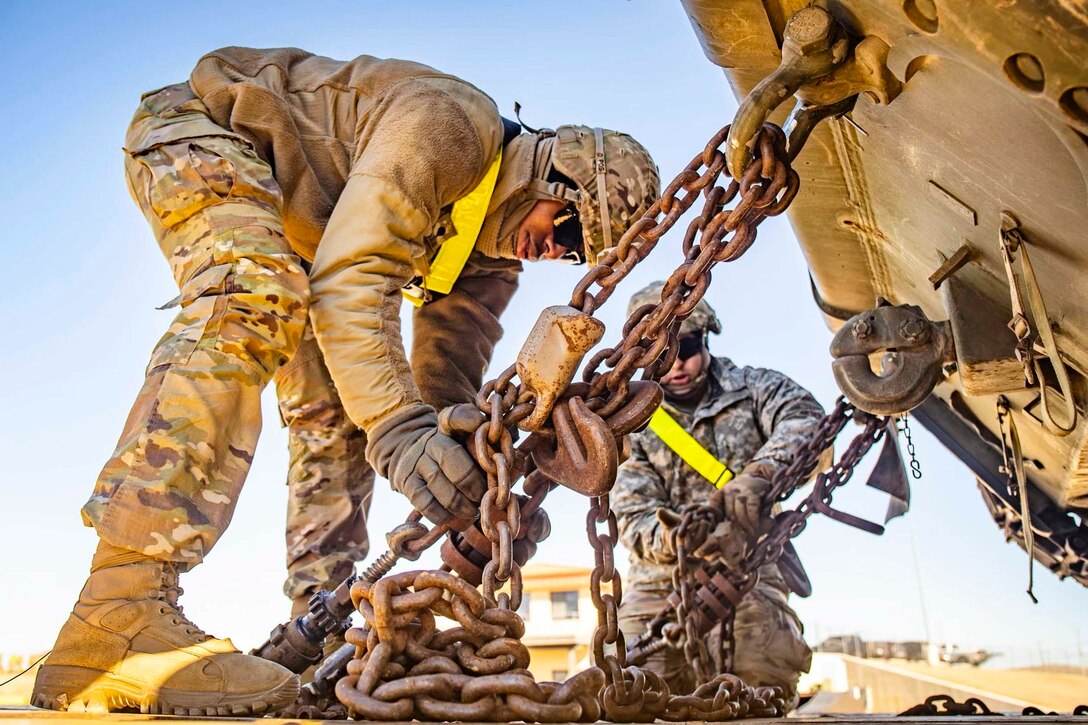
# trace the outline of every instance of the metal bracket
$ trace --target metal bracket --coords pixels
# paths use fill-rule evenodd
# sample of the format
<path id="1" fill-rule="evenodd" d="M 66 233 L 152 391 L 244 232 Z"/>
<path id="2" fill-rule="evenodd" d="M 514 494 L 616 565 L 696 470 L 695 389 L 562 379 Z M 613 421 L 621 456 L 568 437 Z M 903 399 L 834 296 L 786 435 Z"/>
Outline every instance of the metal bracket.
<path id="1" fill-rule="evenodd" d="M 868 93 L 877 103 L 888 104 L 902 91 L 902 85 L 887 68 L 888 44 L 874 36 L 868 36 L 852 46 L 842 25 L 819 3 L 800 9 L 789 18 L 784 29 L 781 63 L 778 68 L 754 88 L 741 103 L 729 132 L 726 153 L 729 172 L 735 177 L 746 167 L 759 130 L 772 113 L 792 95 L 799 99 L 793 113 L 795 127 L 790 134 L 790 157 L 795 157 L 814 126 L 823 118 L 842 115 L 853 108 L 853 100 L 861 93 Z"/>

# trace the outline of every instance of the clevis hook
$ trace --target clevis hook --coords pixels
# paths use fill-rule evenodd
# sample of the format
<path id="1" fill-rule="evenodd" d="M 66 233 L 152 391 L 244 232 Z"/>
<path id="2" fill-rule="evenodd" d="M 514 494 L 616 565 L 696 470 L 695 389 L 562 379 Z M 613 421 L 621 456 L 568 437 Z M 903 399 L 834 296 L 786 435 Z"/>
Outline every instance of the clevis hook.
<path id="1" fill-rule="evenodd" d="M 607 422 L 591 410 L 580 397 L 572 397 L 556 405 L 552 412 L 552 420 L 555 431 L 555 446 L 538 445 L 533 448 L 532 455 L 537 468 L 550 479 L 586 496 L 599 496 L 609 491 L 614 483 L 619 461 L 619 453 L 615 438 Z"/>

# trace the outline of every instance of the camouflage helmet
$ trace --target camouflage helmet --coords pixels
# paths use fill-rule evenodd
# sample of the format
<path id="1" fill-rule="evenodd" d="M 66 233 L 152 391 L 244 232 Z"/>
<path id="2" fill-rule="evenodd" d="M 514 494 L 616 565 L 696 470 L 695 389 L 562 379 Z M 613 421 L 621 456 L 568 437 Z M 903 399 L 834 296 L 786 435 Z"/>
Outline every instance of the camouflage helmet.
<path id="1" fill-rule="evenodd" d="M 716 334 L 721 332 L 720 322 L 716 314 L 704 298 L 700 300 L 694 309 L 681 325 L 680 335 L 711 332 Z M 649 285 L 633 295 L 629 301 L 627 313 L 629 317 L 638 308 L 647 304 L 655 304 L 660 301 L 661 293 L 665 284 L 662 280 Z"/>
<path id="2" fill-rule="evenodd" d="M 581 225 L 586 255 L 591 265 L 608 249 L 615 246 L 631 224 L 650 208 L 659 195 L 659 177 L 656 165 L 647 150 L 631 136 L 612 130 L 576 125 L 565 125 L 557 128 L 552 160 L 553 167 L 576 184 L 579 194 L 576 205 Z M 600 197 L 602 185 L 610 223 L 608 227 L 603 226 Z"/>

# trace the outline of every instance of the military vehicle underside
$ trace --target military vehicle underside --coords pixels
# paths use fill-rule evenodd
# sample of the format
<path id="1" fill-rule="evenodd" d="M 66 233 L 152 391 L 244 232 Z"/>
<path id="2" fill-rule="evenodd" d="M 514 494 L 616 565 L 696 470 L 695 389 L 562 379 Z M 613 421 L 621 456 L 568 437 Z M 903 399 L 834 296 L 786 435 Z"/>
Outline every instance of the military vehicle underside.
<path id="1" fill-rule="evenodd" d="M 1018 471 L 1026 478 L 1036 558 L 1061 577 L 1071 576 L 1088 586 L 1088 425 L 1083 414 L 1088 366 L 1088 243 L 1088 6 L 1073 1 L 941 2 L 934 0 L 854 0 L 823 5 L 845 31 L 848 54 L 831 73 L 812 81 L 791 79 L 790 74 L 805 73 L 804 59 L 818 51 L 819 28 L 795 26 L 792 46 L 786 22 L 809 3 L 799 0 L 682 0 L 707 57 L 722 68 L 737 97 L 743 99 L 777 68 L 789 92 L 803 98 L 792 122 L 822 111 L 840 114 L 816 126 L 795 163 L 802 189 L 788 213 L 809 265 L 814 299 L 832 329 L 840 330 L 832 354 L 872 360 L 836 361 L 836 377 L 854 404 L 882 414 L 923 400 L 913 414 L 975 472 L 986 504 L 1007 536 L 1024 546 Z M 769 118 L 783 124 L 795 98 L 762 101 L 764 109 L 784 102 Z M 1014 438 L 1018 438 L 1024 466 L 1015 466 Z"/>

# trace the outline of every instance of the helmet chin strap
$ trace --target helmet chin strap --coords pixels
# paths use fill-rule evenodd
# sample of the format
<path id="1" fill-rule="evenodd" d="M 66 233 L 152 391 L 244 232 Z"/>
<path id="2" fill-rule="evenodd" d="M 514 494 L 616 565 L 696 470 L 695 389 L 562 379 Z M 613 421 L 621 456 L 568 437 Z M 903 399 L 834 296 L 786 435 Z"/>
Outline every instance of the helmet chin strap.
<path id="1" fill-rule="evenodd" d="M 603 249 L 607 251 L 612 247 L 611 221 L 606 190 L 606 180 L 607 164 L 603 134 L 603 129 L 595 126 L 594 130 L 595 148 L 595 165 L 597 193 L 603 237 Z"/>

